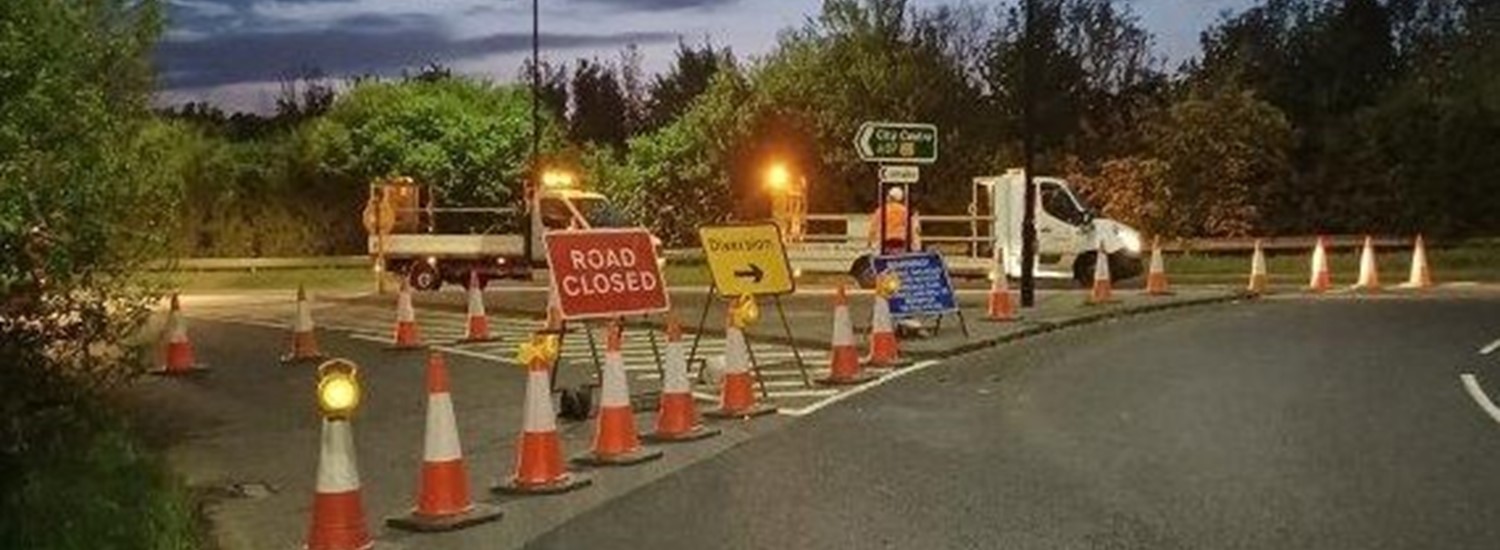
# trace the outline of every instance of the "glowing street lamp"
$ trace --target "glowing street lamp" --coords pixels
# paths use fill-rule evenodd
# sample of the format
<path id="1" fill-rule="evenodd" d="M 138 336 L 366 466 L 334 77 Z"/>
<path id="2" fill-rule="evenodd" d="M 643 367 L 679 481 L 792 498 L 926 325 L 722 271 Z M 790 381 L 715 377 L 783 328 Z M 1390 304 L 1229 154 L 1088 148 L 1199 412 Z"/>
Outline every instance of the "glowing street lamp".
<path id="1" fill-rule="evenodd" d="M 543 174 L 542 179 L 543 185 L 547 187 L 555 187 L 559 188 L 572 187 L 575 182 L 575 176 L 570 172 L 558 170 L 549 170 Z"/>
<path id="2" fill-rule="evenodd" d="M 344 420 L 352 416 L 360 401 L 361 391 L 357 376 L 358 366 L 349 361 L 342 359 L 334 359 L 319 365 L 318 372 L 317 397 L 320 410 L 325 417 L 331 420 Z"/>
<path id="3" fill-rule="evenodd" d="M 786 165 L 781 163 L 771 165 L 766 174 L 766 186 L 772 191 L 778 193 L 784 193 L 789 189 L 792 177 L 790 171 Z"/>

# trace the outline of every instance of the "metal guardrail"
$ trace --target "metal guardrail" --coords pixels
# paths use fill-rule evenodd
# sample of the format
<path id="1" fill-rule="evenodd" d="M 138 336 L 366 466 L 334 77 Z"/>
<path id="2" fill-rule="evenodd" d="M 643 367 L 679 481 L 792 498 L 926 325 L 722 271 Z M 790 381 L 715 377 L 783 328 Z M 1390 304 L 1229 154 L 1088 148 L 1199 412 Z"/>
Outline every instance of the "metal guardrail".
<path id="1" fill-rule="evenodd" d="M 1256 238 L 1204 238 L 1200 239 L 1162 239 L 1162 248 L 1164 252 L 1188 253 L 1248 253 L 1253 251 Z M 1317 242 L 1318 236 L 1291 236 L 1281 237 L 1260 238 L 1263 249 L 1269 252 L 1282 251 L 1302 251 L 1311 250 Z M 1363 246 L 1364 235 L 1337 235 L 1326 237 L 1328 247 L 1332 249 L 1351 249 Z M 1412 239 L 1405 237 L 1373 237 L 1372 242 L 1376 248 L 1402 248 L 1412 246 Z"/>
<path id="2" fill-rule="evenodd" d="M 371 264 L 370 257 L 365 255 L 353 256 L 290 257 L 276 258 L 186 258 L 177 260 L 174 267 L 173 262 L 161 262 L 152 266 L 153 270 L 166 270 L 172 268 L 182 271 L 249 271 L 287 269 L 350 268 L 368 268 Z"/>

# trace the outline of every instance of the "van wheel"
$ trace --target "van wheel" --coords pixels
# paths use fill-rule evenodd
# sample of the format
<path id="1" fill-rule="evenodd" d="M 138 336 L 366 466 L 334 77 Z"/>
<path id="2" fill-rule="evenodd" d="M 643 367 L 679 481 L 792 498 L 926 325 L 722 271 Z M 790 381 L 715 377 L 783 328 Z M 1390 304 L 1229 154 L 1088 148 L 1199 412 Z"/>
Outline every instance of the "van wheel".
<path id="1" fill-rule="evenodd" d="M 1139 275 L 1141 262 L 1132 260 L 1117 253 L 1109 255 L 1107 259 L 1109 264 L 1111 283 L 1116 283 Z M 1081 287 L 1087 288 L 1092 286 L 1093 282 L 1097 253 L 1090 251 L 1079 255 L 1074 264 L 1073 275 L 1076 283 Z"/>
<path id="2" fill-rule="evenodd" d="M 408 273 L 408 282 L 414 288 L 423 291 L 433 291 L 441 287 L 442 281 L 440 275 L 435 267 L 425 262 L 414 262 Z"/>
<path id="3" fill-rule="evenodd" d="M 1079 255 L 1075 260 L 1073 268 L 1073 277 L 1076 284 L 1080 287 L 1087 288 L 1092 286 L 1094 268 L 1096 264 L 1097 252 L 1091 251 Z"/>

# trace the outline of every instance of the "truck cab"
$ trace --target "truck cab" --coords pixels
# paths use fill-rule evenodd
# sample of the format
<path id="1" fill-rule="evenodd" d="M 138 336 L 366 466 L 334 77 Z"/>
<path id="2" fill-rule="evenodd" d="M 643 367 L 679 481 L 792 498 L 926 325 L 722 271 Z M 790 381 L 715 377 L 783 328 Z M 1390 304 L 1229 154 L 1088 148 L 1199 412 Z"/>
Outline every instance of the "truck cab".
<path id="1" fill-rule="evenodd" d="M 1138 231 L 1118 221 L 1102 218 L 1077 195 L 1065 180 L 1052 177 L 1034 177 L 1037 194 L 1035 221 L 1037 239 L 1036 271 L 1045 275 L 1073 278 L 1083 285 L 1092 280 L 1097 252 L 1101 247 L 1108 256 L 1111 277 L 1116 280 L 1137 277 L 1142 271 L 1142 238 Z M 988 229 L 995 245 L 1003 247 L 1005 272 L 1011 276 L 1019 276 L 1021 269 L 1022 218 L 1024 213 L 1025 174 L 1020 170 L 1012 170 L 1001 176 L 975 178 L 974 186 L 976 214 L 989 220 Z"/>

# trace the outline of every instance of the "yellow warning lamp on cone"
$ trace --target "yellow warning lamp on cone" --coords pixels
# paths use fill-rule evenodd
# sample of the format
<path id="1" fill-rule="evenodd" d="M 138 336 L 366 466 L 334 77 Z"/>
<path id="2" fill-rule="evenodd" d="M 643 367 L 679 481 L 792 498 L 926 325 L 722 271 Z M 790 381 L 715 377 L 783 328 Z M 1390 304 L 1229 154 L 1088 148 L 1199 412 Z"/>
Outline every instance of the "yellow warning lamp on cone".
<path id="1" fill-rule="evenodd" d="M 758 306 L 755 301 L 752 295 L 747 294 L 739 297 L 731 304 L 729 318 L 732 325 L 738 329 L 744 329 L 758 321 L 760 315 Z"/>
<path id="2" fill-rule="evenodd" d="M 319 408 L 324 417 L 331 420 L 345 420 L 352 416 L 359 404 L 361 396 L 361 389 L 357 378 L 358 366 L 345 359 L 334 359 L 321 364 L 318 369 L 317 397 Z"/>
<path id="3" fill-rule="evenodd" d="M 876 279 L 875 293 L 882 298 L 888 299 L 896 294 L 900 291 L 901 285 L 900 278 L 891 272 L 887 271 L 881 273 Z"/>
<path id="4" fill-rule="evenodd" d="M 517 362 L 522 368 L 531 368 L 532 364 L 550 365 L 555 361 L 560 352 L 557 335 L 534 335 L 529 341 L 521 343 L 518 349 Z"/>

